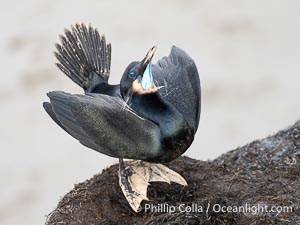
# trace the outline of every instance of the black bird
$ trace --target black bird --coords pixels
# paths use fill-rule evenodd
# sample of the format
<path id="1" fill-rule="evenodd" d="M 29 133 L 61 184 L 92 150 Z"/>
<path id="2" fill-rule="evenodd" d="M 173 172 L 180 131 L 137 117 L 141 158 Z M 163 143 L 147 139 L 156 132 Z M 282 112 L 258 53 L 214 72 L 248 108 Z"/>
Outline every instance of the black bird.
<path id="1" fill-rule="evenodd" d="M 84 94 L 71 94 L 60 91 L 54 91 L 47 94 L 51 102 L 44 102 L 43 106 L 52 119 L 63 129 L 82 144 L 101 153 L 120 159 L 120 185 L 125 196 L 133 209 L 137 211 L 142 200 L 147 198 L 146 194 L 148 182 L 155 181 L 176 182 L 186 185 L 185 180 L 177 173 L 158 163 L 162 163 L 172 161 L 184 153 L 191 144 L 198 127 L 200 112 L 200 81 L 195 63 L 184 51 L 177 47 L 173 46 L 170 55 L 161 59 L 157 63 L 152 65 L 152 59 L 157 47 L 151 48 L 143 60 L 130 63 L 125 70 L 119 85 L 109 85 L 108 80 L 110 75 L 111 53 L 111 45 L 106 43 L 105 37 L 100 35 L 98 31 L 91 26 L 86 26 L 82 24 L 76 24 L 69 30 L 65 30 L 64 36 L 60 36 L 61 44 L 56 44 L 57 51 L 55 55 L 59 62 L 55 65 L 76 83 L 84 89 Z M 123 158 L 136 160 L 124 165 Z"/>

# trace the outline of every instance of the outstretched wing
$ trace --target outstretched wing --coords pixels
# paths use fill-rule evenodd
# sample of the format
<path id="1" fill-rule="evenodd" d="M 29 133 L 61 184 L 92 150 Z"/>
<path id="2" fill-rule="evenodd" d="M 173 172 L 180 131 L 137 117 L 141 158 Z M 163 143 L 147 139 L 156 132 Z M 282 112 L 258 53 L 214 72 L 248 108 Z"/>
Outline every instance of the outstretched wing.
<path id="1" fill-rule="evenodd" d="M 153 65 L 152 69 L 155 85 L 159 88 L 159 92 L 164 99 L 172 104 L 177 110 L 183 114 L 186 120 L 191 127 L 196 131 L 198 126 L 200 116 L 201 106 L 200 82 L 198 72 L 195 64 L 193 60 L 184 51 L 177 47 L 173 46 L 170 55 L 161 59 L 155 64 Z"/>
<path id="2" fill-rule="evenodd" d="M 126 105 L 122 99 L 100 94 L 74 95 L 58 91 L 48 93 L 53 111 L 56 118 L 55 122 L 59 121 L 61 126 L 70 134 L 84 145 L 109 156 L 121 158 L 142 159 L 153 158 L 158 153 L 160 142 L 159 144 L 160 132 L 159 127 L 150 121 L 140 117 Z"/>

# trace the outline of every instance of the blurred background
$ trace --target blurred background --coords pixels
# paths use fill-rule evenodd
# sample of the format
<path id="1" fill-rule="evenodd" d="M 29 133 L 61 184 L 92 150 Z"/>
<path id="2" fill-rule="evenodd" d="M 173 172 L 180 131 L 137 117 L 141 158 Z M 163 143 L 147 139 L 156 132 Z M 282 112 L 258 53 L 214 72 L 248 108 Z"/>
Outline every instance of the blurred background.
<path id="1" fill-rule="evenodd" d="M 290 125 L 300 118 L 300 0 L 229 0 L 225 1 L 207 0 L 177 0 L 127 1 L 105 0 L 78 2 L 63 0 L 40 1 L 36 0 L 21 1 L 11 0 L 2 4 L 0 10 L 1 19 L 0 46 L 1 77 L 0 82 L 0 135 L 1 145 L 0 168 L 0 225 L 29 224 L 44 224 L 46 217 L 55 207 L 61 197 L 72 188 L 74 184 L 85 180 L 117 161 L 84 147 L 58 127 L 43 110 L 42 102 L 47 100 L 46 93 L 51 90 L 62 90 L 73 93 L 81 93 L 81 90 L 55 67 L 54 43 L 59 41 L 58 35 L 75 22 L 91 23 L 106 35 L 107 40 L 112 43 L 112 68 L 111 83 L 118 83 L 125 67 L 133 60 L 140 60 L 152 45 L 159 46 L 154 61 L 168 54 L 172 45 L 176 45 L 184 49 L 195 60 L 201 77 L 202 93 L 202 108 L 200 125 L 193 144 L 185 155 L 202 160 L 212 159 L 227 151 L 248 143 L 256 138 L 262 138 Z"/>

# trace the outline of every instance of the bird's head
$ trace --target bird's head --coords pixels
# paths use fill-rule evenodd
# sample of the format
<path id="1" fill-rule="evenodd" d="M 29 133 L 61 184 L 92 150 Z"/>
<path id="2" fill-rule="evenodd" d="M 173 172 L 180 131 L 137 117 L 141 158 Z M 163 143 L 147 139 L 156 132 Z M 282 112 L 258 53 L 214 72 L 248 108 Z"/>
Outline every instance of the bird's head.
<path id="1" fill-rule="evenodd" d="M 157 91 L 157 89 L 154 84 L 153 79 L 151 63 L 152 59 L 157 48 L 154 45 L 148 52 L 144 59 L 140 62 L 133 62 L 128 65 L 124 73 L 123 74 L 120 84 L 121 95 L 126 102 L 131 99 L 131 97 L 133 93 L 144 94 L 152 93 Z"/>

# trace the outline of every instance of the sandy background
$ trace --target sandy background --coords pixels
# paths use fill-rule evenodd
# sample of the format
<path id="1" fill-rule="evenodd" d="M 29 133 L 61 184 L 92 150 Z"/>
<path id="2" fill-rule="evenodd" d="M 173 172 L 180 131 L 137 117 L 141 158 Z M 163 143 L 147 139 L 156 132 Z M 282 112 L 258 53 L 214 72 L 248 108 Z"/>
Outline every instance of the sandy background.
<path id="1" fill-rule="evenodd" d="M 0 93 L 0 136 L 1 146 L 0 169 L 0 225 L 25 224 L 43 224 L 47 214 L 51 212 L 60 198 L 78 182 L 85 180 L 118 160 L 104 156 L 84 147 L 54 124 L 42 108 L 42 102 L 47 99 L 45 93 L 51 90 L 62 90 L 74 93 L 81 93 L 80 89 L 58 70 L 54 65 L 55 59 L 52 53 L 59 34 L 72 23 L 81 21 L 90 22 L 102 32 L 112 44 L 112 82 L 117 84 L 123 71 L 129 62 L 142 58 L 151 46 L 155 45 L 159 48 L 154 61 L 169 53 L 170 47 L 174 44 L 184 49 L 194 58 L 201 76 L 202 94 L 202 113 L 199 129 L 192 147 L 187 151 L 186 155 L 202 160 L 211 159 L 226 151 L 245 144 L 254 139 L 261 138 L 289 125 L 300 118 L 300 0 L 252 0 L 244 1 L 188 0 L 118 1 L 114 0 L 77 2 L 56 0 L 48 1 L 21 1 L 11 0 L 1 4 L 0 58 L 1 66 Z"/>

